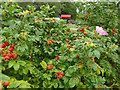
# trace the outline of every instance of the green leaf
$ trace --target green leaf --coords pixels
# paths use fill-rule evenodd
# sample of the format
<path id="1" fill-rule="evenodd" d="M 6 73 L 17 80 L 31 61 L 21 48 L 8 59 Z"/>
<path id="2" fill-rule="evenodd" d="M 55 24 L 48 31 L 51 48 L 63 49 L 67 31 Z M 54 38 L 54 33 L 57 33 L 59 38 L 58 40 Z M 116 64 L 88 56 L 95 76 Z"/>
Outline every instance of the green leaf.
<path id="1" fill-rule="evenodd" d="M 69 74 L 70 73 L 73 73 L 74 69 L 73 65 L 72 67 L 71 65 L 68 69 Z"/>
<path id="2" fill-rule="evenodd" d="M 45 69 L 46 69 L 47 65 L 45 61 L 43 61 L 39 64 Z"/>
<path id="3" fill-rule="evenodd" d="M 15 63 L 15 61 L 9 61 L 8 66 L 10 69 Z"/>
<path id="4" fill-rule="evenodd" d="M 6 76 L 8 75 L 0 74 L 0 80 L 7 82 L 10 81 L 10 77 Z"/>
<path id="5" fill-rule="evenodd" d="M 100 56 L 100 52 L 98 50 L 94 50 L 94 54 L 99 60 Z"/>
<path id="6" fill-rule="evenodd" d="M 93 52 L 89 51 L 88 54 L 88 55 L 90 58 L 93 54 Z"/>
<path id="7" fill-rule="evenodd" d="M 69 81 L 69 85 L 71 89 L 72 88 L 75 86 L 75 82 L 73 81 L 74 79 L 72 77 Z"/>
<path id="8" fill-rule="evenodd" d="M 13 67 L 14 67 L 15 70 L 18 70 L 19 68 L 19 63 L 15 63 Z"/>

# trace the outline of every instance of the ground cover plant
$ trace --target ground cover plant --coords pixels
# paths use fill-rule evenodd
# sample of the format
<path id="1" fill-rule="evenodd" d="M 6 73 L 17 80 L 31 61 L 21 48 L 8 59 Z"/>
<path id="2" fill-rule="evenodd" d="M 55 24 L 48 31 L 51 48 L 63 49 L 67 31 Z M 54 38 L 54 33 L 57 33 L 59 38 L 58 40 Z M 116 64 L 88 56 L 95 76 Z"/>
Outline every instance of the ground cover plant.
<path id="1" fill-rule="evenodd" d="M 17 3 L 9 2 L 3 3 L 3 1 L 1 5 L 2 9 L 2 25 L 0 33 L 1 44 L 0 47 L 1 61 L 2 68 L 1 66 L 2 73 L 0 78 L 0 82 L 2 88 L 120 88 L 120 56 L 119 37 L 118 20 L 117 15 L 111 14 L 111 16 L 115 17 L 113 21 L 107 26 L 105 25 L 109 23 L 99 24 L 93 23 L 93 25 L 87 20 L 94 15 L 98 13 L 86 13 L 85 19 L 83 22 L 88 23 L 82 27 L 81 22 L 82 17 L 78 19 L 79 24 L 78 25 L 78 30 L 74 31 L 71 31 L 70 28 L 61 21 L 55 21 L 54 17 L 49 20 L 44 19 L 54 13 L 53 9 L 56 7 L 50 7 L 49 5 L 40 7 L 41 11 L 37 11 L 33 6 L 28 6 L 25 11 Z M 106 20 L 111 20 L 109 16 L 108 18 L 103 18 Z M 91 19 L 91 23 L 95 21 L 95 19 Z M 96 8 L 99 4 L 95 4 Z M 110 8 L 111 12 L 114 8 Z M 107 11 L 103 13 L 108 13 Z M 107 3 L 106 5 L 110 6 Z M 85 9 L 86 12 L 88 11 Z M 83 14 L 78 14 L 81 15 Z"/>

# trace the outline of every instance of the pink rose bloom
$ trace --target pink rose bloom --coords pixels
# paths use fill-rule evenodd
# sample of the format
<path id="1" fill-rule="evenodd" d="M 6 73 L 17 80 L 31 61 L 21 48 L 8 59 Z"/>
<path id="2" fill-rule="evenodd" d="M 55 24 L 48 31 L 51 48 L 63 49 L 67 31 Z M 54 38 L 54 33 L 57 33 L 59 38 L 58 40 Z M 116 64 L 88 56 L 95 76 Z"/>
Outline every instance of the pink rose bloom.
<path id="1" fill-rule="evenodd" d="M 105 31 L 104 31 L 102 27 L 96 26 L 96 32 L 100 34 L 101 35 L 107 35 L 109 34 Z"/>

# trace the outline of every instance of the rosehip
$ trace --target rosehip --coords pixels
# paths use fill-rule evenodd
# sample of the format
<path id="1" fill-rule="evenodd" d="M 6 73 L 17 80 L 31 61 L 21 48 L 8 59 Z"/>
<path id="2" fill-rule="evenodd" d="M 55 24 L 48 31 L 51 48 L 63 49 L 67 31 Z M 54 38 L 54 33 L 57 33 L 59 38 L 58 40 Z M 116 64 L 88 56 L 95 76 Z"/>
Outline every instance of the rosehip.
<path id="1" fill-rule="evenodd" d="M 84 29 L 84 27 L 81 28 Z"/>
<path id="2" fill-rule="evenodd" d="M 70 47 L 70 45 L 66 46 L 69 47 Z"/>
<path id="3" fill-rule="evenodd" d="M 40 19 L 37 19 L 37 21 L 40 21 Z"/>
<path id="4" fill-rule="evenodd" d="M 62 71 L 61 74 L 63 77 L 65 75 Z"/>
<path id="5" fill-rule="evenodd" d="M 93 31 L 94 34 L 96 31 Z"/>
<path id="6" fill-rule="evenodd" d="M 76 37 L 76 41 L 78 38 L 79 37 Z"/>
<path id="7" fill-rule="evenodd" d="M 13 43 L 11 47 L 14 48 L 15 47 L 15 43 L 14 45 Z"/>
<path id="8" fill-rule="evenodd" d="M 81 28 L 80 31 L 82 31 Z"/>
<path id="9" fill-rule="evenodd" d="M 115 31 L 115 28 L 113 28 L 113 31 Z"/>
<path id="10" fill-rule="evenodd" d="M 9 82 L 5 82 L 4 85 L 7 86 L 11 83 Z"/>
<path id="11" fill-rule="evenodd" d="M 86 28 L 87 29 L 89 29 L 88 25 Z"/>
<path id="12" fill-rule="evenodd" d="M 66 40 L 66 42 L 69 42 L 69 40 Z"/>
<path id="13" fill-rule="evenodd" d="M 6 47 L 3 43 L 0 47 L 3 48 L 5 48 Z"/>
<path id="14" fill-rule="evenodd" d="M 101 86 L 98 86 L 98 88 L 101 88 Z"/>
<path id="15" fill-rule="evenodd" d="M 85 21 L 87 18 L 88 17 L 85 17 Z"/>
<path id="16" fill-rule="evenodd" d="M 117 19 L 116 21 L 118 21 Z"/>
<path id="17" fill-rule="evenodd" d="M 9 51 L 12 52 L 13 52 L 13 48 L 10 48 Z"/>
<path id="18" fill-rule="evenodd" d="M 8 54 L 8 55 L 11 59 L 13 56 L 13 54 Z"/>
<path id="19" fill-rule="evenodd" d="M 84 32 L 84 35 L 86 35 L 88 34 Z"/>
<path id="20" fill-rule="evenodd" d="M 5 56 L 6 61 L 7 60 L 11 58 L 9 56 Z"/>
<path id="21" fill-rule="evenodd" d="M 90 59 L 94 58 L 92 57 L 91 55 Z"/>
<path id="22" fill-rule="evenodd" d="M 4 57 L 7 56 L 7 53 L 4 53 L 3 55 Z"/>
<path id="23" fill-rule="evenodd" d="M 66 34 L 68 34 L 67 32 Z"/>
<path id="24" fill-rule="evenodd" d="M 59 56 L 56 57 L 59 59 Z"/>
<path id="25" fill-rule="evenodd" d="M 73 46 L 73 44 L 70 45 Z"/>
<path id="26" fill-rule="evenodd" d="M 13 58 L 16 59 L 17 58 L 17 54 L 13 55 Z"/>
<path id="27" fill-rule="evenodd" d="M 76 56 L 79 58 L 79 57 L 78 53 Z"/>
<path id="28" fill-rule="evenodd" d="M 53 69 L 52 68 L 51 65 L 48 65 L 47 68 L 49 70 Z"/>
<path id="29" fill-rule="evenodd" d="M 93 58 L 91 61 L 94 62 Z"/>
<path id="30" fill-rule="evenodd" d="M 70 30 L 69 32 L 71 32 Z"/>
<path id="31" fill-rule="evenodd" d="M 91 14 L 88 15 L 91 16 Z"/>
<path id="32" fill-rule="evenodd" d="M 60 79 L 63 77 L 60 75 L 57 76 L 59 80 Z"/>
<path id="33" fill-rule="evenodd" d="M 47 45 L 50 45 L 50 43 L 47 43 Z"/>
<path id="34" fill-rule="evenodd" d="M 58 58 L 55 58 L 56 61 L 58 61 Z"/>
<path id="35" fill-rule="evenodd" d="M 57 74 L 59 75 L 60 73 L 58 70 Z"/>
<path id="36" fill-rule="evenodd" d="M 9 46 L 9 43 L 7 42 L 4 43 L 6 44 L 4 45 Z"/>
<path id="37" fill-rule="evenodd" d="M 78 30 L 77 31 L 78 33 Z"/>
<path id="38" fill-rule="evenodd" d="M 113 32 L 114 35 L 116 32 Z"/>

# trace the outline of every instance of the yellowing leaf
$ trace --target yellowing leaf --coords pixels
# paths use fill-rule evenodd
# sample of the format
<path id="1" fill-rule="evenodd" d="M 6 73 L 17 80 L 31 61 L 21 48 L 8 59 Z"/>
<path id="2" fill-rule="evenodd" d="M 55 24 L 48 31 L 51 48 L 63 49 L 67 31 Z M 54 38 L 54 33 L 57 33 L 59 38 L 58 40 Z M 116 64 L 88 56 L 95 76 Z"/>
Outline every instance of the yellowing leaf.
<path id="1" fill-rule="evenodd" d="M 47 65 L 45 61 L 43 61 L 39 64 L 45 69 L 46 69 Z"/>

